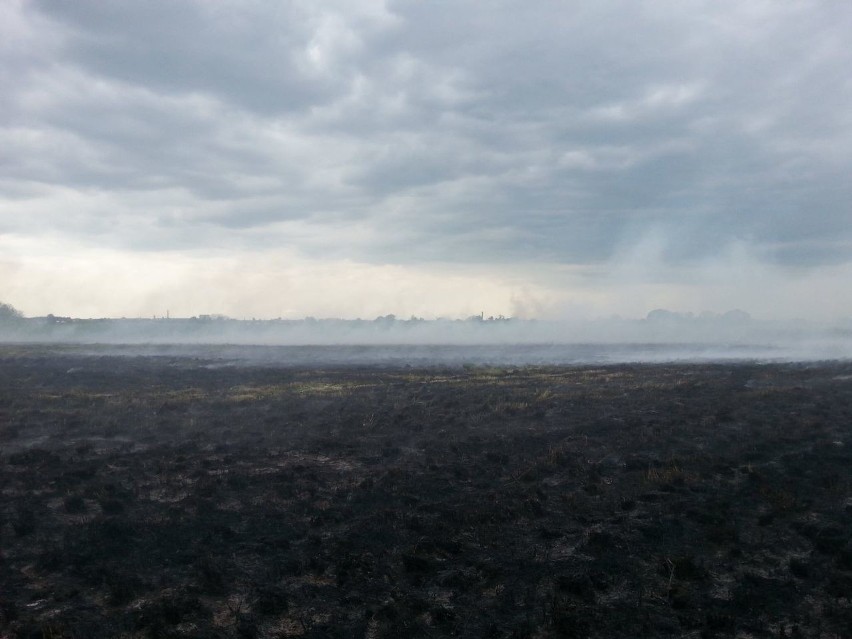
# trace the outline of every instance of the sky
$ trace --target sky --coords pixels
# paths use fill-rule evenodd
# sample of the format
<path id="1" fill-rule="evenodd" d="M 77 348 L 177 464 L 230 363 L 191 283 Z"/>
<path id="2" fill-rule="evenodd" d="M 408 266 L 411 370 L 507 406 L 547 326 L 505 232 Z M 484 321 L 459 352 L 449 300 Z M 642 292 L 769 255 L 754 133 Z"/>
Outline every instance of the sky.
<path id="1" fill-rule="evenodd" d="M 852 4 L 833 0 L 643 0 L 494 2 L 365 0 L 115 1 L 4 0 L 0 5 L 0 299 L 31 316 L 50 313 L 82 317 L 187 316 L 210 313 L 259 318 L 500 315 L 530 318 L 642 317 L 656 307 L 694 313 L 742 308 L 758 318 L 830 320 L 852 316 L 852 52 Z"/>

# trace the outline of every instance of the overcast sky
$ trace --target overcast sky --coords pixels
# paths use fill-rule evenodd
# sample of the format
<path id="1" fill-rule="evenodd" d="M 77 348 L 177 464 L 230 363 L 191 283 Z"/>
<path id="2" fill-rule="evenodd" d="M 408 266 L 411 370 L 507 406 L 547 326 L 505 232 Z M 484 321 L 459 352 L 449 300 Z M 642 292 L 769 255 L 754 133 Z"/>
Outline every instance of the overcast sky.
<path id="1" fill-rule="evenodd" d="M 852 4 L 843 1 L 625 0 L 504 2 L 339 0 L 202 1 L 6 0 L 0 4 L 0 299 L 31 315 L 120 316 L 215 313 L 244 317 L 420 315 L 462 317 L 475 313 L 546 317 L 643 316 L 656 306 L 685 311 L 744 309 L 759 317 L 833 318 L 852 315 Z"/>

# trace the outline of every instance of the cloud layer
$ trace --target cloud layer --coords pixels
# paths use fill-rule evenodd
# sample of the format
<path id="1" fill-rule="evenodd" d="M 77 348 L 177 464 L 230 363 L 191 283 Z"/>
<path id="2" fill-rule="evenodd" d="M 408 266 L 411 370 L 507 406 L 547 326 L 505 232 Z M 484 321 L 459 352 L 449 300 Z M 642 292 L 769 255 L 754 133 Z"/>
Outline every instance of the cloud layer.
<path id="1" fill-rule="evenodd" d="M 852 31 L 852 8 L 837 2 L 621 1 L 558 3 L 386 2 L 68 2 L 12 0 L 0 7 L 0 294 L 32 314 L 56 302 L 66 314 L 131 314 L 185 301 L 205 274 L 219 273 L 207 305 L 244 308 L 246 315 L 319 314 L 421 313 L 424 299 L 441 315 L 488 304 L 496 314 L 515 308 L 644 314 L 663 296 L 676 305 L 732 305 L 743 297 L 767 313 L 789 314 L 802 304 L 777 301 L 800 293 L 802 281 L 830 289 L 852 261 L 852 54 L 845 42 Z M 73 289 L 75 270 L 61 267 L 66 254 L 91 271 L 90 302 L 44 291 L 44 280 Z M 96 275 L 122 277 L 122 291 L 154 290 L 152 303 L 115 301 Z M 270 302 L 271 285 L 244 285 L 275 280 L 283 271 L 304 273 L 299 285 L 285 290 L 291 301 Z M 852 300 L 840 297 L 809 309 L 818 316 L 852 314 Z M 448 272 L 478 293 L 441 295 Z M 629 309 L 620 302 L 624 290 L 640 291 Z M 186 313 L 213 312 L 200 299 Z M 769 278 L 779 289 L 771 296 L 760 283 Z M 299 286 L 335 301 L 321 304 Z M 354 279 L 365 282 L 362 288 L 339 284 Z"/>

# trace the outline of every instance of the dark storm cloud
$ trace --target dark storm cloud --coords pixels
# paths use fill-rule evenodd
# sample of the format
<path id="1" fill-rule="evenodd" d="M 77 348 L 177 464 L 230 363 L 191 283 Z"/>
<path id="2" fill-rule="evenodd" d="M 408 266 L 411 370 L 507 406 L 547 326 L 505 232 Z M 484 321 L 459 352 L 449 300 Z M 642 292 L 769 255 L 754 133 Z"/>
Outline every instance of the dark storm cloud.
<path id="1" fill-rule="evenodd" d="M 291 3 L 246 3 L 237 8 L 226 3 L 171 2 L 163 0 L 147 2 L 101 2 L 90 0 L 68 3 L 43 0 L 36 3 L 39 9 L 72 28 L 71 45 L 74 57 L 81 65 L 97 74 L 167 93 L 205 92 L 227 97 L 236 104 L 263 111 L 288 111 L 324 101 L 335 90 L 331 82 L 324 82 L 301 71 L 295 53 L 308 44 L 312 33 L 305 27 L 306 17 Z"/>
<path id="2" fill-rule="evenodd" d="M 809 266 L 849 261 L 852 238 L 852 116 L 852 55 L 844 42 L 852 29 L 852 9 L 837 2 L 656 2 L 610 1 L 597 3 L 351 2 L 38 2 L 10 3 L 6 29 L 15 36 L 2 52 L 2 228 L 23 234 L 45 226 L 79 235 L 104 232 L 117 247 L 231 244 L 244 248 L 286 245 L 313 256 L 327 255 L 379 262 L 602 262 L 651 231 L 665 240 L 665 259 L 676 263 L 714 255 L 730 242 L 747 242 L 768 260 Z M 78 199 L 72 216 L 50 205 L 57 189 Z M 12 217 L 22 201 L 34 200 L 29 215 Z"/>

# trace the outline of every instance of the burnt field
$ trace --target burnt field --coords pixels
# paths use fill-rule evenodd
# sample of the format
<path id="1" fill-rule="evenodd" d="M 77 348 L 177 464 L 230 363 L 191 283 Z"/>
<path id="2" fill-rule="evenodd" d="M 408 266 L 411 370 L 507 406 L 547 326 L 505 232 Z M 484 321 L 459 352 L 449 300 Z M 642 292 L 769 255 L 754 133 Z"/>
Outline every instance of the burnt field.
<path id="1" fill-rule="evenodd" d="M 778 364 L 613 365 L 589 367 L 464 368 L 226 366 L 190 358 L 81 356 L 2 346 L 0 366 L 0 637 L 78 637 L 852 637 L 852 363 Z"/>

